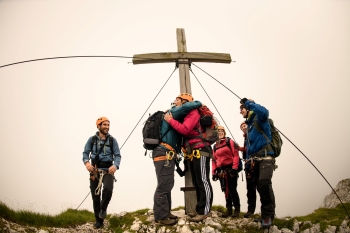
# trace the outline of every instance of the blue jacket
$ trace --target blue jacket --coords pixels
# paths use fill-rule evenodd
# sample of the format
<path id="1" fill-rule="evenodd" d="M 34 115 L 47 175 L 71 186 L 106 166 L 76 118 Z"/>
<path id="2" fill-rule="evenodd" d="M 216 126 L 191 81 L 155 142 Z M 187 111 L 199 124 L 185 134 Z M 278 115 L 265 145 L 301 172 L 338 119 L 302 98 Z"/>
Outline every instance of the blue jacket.
<path id="1" fill-rule="evenodd" d="M 181 149 L 182 135 L 175 130 L 163 119 L 161 126 L 161 141 L 166 143 L 170 145 L 177 153 L 179 153 Z M 203 104 L 199 101 L 194 101 L 192 102 L 188 102 L 179 107 L 174 106 L 169 110 L 172 114 L 174 119 L 178 120 L 178 121 L 182 122 L 187 114 L 194 109 L 199 109 L 202 105 Z M 160 145 L 160 146 L 164 148 L 164 147 Z"/>
<path id="2" fill-rule="evenodd" d="M 102 162 L 114 162 L 114 167 L 115 165 L 117 169 L 119 169 L 121 158 L 119 147 L 117 142 L 115 138 L 113 136 L 113 148 L 111 149 L 109 143 L 110 145 L 109 138 L 106 142 L 103 149 L 101 151 L 99 155 L 99 161 Z M 83 161 L 84 163 L 90 160 L 90 152 L 91 154 L 91 160 L 94 160 L 96 156 L 104 142 L 99 136 L 99 132 L 96 132 L 97 139 L 93 146 L 91 147 L 92 138 L 93 136 L 90 137 L 87 142 L 84 148 L 83 155 Z M 108 170 L 108 168 L 104 169 L 101 170 Z M 107 134 L 108 137 L 111 134 Z"/>
<path id="3" fill-rule="evenodd" d="M 247 140 L 246 144 L 247 148 L 246 150 L 247 154 L 247 159 L 251 158 L 251 155 L 258 152 L 262 150 L 264 146 L 266 146 L 268 142 L 266 140 L 263 134 L 258 131 L 254 126 L 254 120 L 257 120 L 257 122 L 261 128 L 265 133 L 271 142 L 271 134 L 270 125 L 268 121 L 269 111 L 264 107 L 251 101 L 247 100 L 245 104 L 249 110 L 249 116 L 246 122 L 248 126 L 247 133 Z M 268 152 L 269 155 L 273 155 L 273 152 Z"/>

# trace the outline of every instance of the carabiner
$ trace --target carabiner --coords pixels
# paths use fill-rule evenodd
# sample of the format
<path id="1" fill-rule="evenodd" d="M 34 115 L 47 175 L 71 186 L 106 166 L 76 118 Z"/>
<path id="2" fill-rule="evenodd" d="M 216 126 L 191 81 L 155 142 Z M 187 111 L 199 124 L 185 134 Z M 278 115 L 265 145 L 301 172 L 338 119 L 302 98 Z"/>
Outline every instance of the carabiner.
<path id="1" fill-rule="evenodd" d="M 168 160 L 172 160 L 172 158 L 173 158 L 175 154 L 174 151 L 169 151 L 166 153 L 167 159 Z"/>
<path id="2" fill-rule="evenodd" d="M 193 150 L 192 154 L 194 155 L 192 156 L 198 159 L 200 158 L 200 151 L 198 150 Z"/>

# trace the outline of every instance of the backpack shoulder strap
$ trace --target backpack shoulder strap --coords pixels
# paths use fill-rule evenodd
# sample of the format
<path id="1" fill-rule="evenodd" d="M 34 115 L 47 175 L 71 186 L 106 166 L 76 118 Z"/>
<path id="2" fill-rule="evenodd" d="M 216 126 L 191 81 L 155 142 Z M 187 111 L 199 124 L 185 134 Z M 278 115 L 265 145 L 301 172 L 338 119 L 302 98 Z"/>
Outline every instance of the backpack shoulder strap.
<path id="1" fill-rule="evenodd" d="M 113 144 L 114 139 L 113 141 L 113 136 L 111 135 L 109 135 L 109 143 L 110 149 L 113 155 L 114 155 L 113 146 L 114 142 Z"/>
<path id="2" fill-rule="evenodd" d="M 226 144 L 225 142 L 225 145 L 220 146 L 220 143 L 217 148 L 217 145 L 216 147 L 217 144 L 214 146 L 214 151 L 216 151 L 218 149 L 226 146 L 230 148 L 231 151 L 230 139 L 231 138 L 227 137 L 225 139 Z"/>
<path id="3" fill-rule="evenodd" d="M 261 135 L 262 133 L 267 143 L 270 143 L 270 141 L 265 133 L 262 129 L 258 122 L 257 117 L 259 116 L 255 116 L 254 119 L 253 124 L 254 126 L 257 130 L 259 133 L 260 131 Z M 268 119 L 268 122 L 270 125 L 269 121 Z"/>
<path id="4" fill-rule="evenodd" d="M 228 137 L 226 137 L 226 146 L 228 146 L 231 151 L 231 149 L 230 138 Z"/>
<path id="5" fill-rule="evenodd" d="M 93 150 L 93 146 L 97 140 L 97 136 L 95 135 L 93 136 L 92 137 L 91 144 L 90 148 L 91 146 L 91 153 Z M 96 148 L 96 150 L 97 150 L 97 149 Z"/>

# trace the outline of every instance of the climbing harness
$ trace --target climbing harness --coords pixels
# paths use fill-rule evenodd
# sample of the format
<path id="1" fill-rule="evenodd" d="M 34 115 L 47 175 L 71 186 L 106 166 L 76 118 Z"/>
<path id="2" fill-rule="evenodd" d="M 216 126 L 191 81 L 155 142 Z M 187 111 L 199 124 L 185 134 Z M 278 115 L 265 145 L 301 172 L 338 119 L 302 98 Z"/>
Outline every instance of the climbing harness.
<path id="1" fill-rule="evenodd" d="M 96 168 L 96 170 L 94 172 L 93 176 L 91 176 L 92 181 L 93 180 L 98 179 L 98 184 L 97 188 L 96 188 L 94 193 L 96 194 L 94 195 L 100 195 L 101 191 L 103 178 L 105 174 L 108 174 L 108 171 L 104 170 L 101 170 Z M 111 174 L 112 175 L 115 182 L 117 181 L 115 177 Z"/>
<path id="2" fill-rule="evenodd" d="M 168 151 L 167 150 L 166 155 L 162 156 L 160 156 L 153 158 L 153 160 L 154 162 L 166 160 L 164 166 L 166 167 L 170 167 L 170 162 L 168 161 L 171 161 L 175 156 L 175 158 L 178 157 L 174 155 L 176 155 L 175 151 Z"/>
<path id="3" fill-rule="evenodd" d="M 184 155 L 184 159 L 193 161 L 193 158 L 197 158 L 198 159 L 202 156 L 208 157 L 211 158 L 211 154 L 208 152 L 202 151 L 197 149 L 193 149 L 191 154 L 189 154 L 185 153 Z"/>

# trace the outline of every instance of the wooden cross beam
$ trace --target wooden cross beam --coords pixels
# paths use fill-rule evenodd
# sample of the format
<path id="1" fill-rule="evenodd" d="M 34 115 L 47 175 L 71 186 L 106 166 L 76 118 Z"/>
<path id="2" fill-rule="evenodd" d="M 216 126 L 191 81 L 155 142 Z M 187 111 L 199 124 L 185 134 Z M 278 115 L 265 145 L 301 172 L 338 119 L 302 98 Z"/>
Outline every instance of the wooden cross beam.
<path id="1" fill-rule="evenodd" d="M 179 28 L 176 30 L 177 38 L 177 44 L 178 52 L 168 53 L 159 53 L 141 54 L 137 54 L 133 56 L 133 64 L 165 63 L 166 62 L 175 62 L 178 64 L 180 80 L 180 93 L 187 93 L 192 94 L 191 89 L 190 77 L 189 72 L 189 64 L 192 62 L 199 62 L 222 63 L 231 63 L 231 58 L 230 54 L 218 53 L 196 52 L 187 52 L 185 33 L 184 29 Z M 196 208 L 197 200 L 195 190 L 193 186 L 191 173 L 190 167 L 185 176 L 185 187 L 181 188 L 181 191 L 184 191 L 185 199 L 185 213 L 192 213 L 196 212 Z"/>

